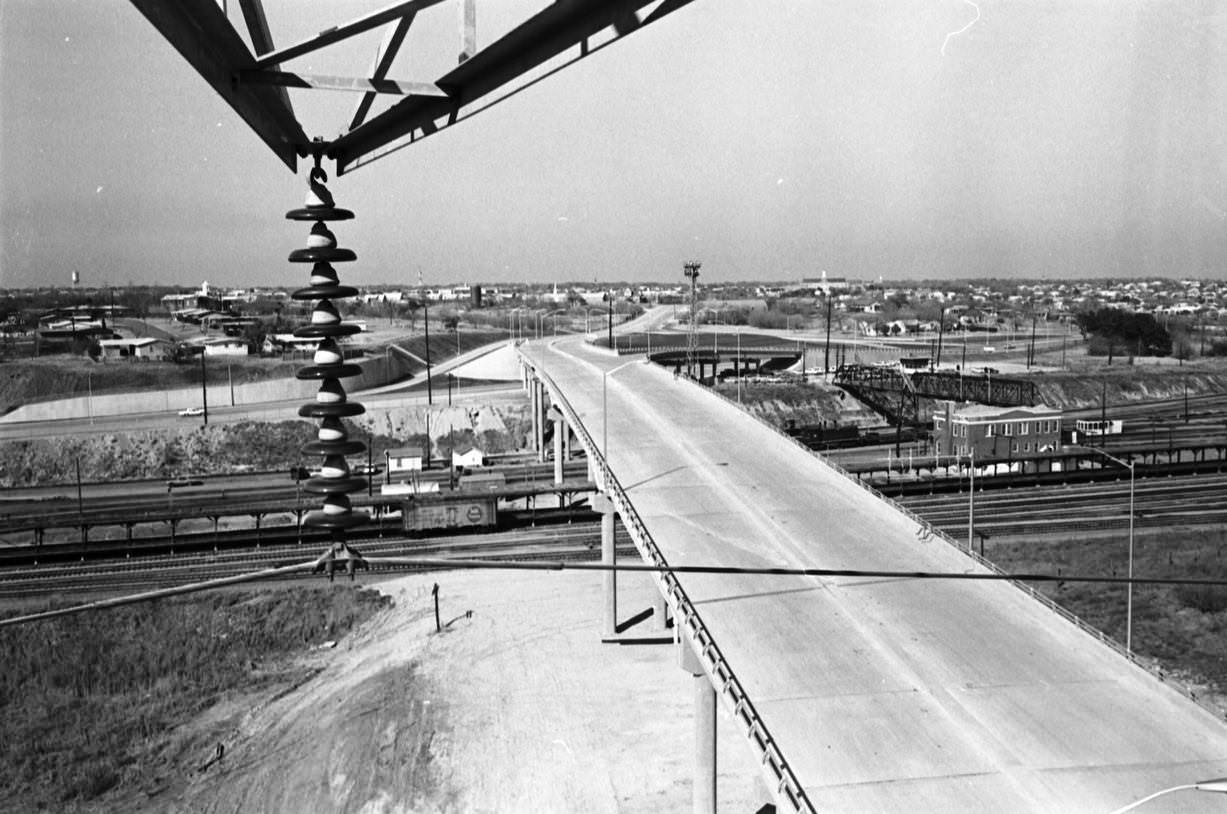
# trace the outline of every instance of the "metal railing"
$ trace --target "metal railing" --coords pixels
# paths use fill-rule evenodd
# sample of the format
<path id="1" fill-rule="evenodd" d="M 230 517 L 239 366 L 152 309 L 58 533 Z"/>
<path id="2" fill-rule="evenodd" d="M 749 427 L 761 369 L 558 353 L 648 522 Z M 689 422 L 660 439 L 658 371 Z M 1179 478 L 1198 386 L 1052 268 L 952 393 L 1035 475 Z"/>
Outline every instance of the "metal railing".
<path id="1" fill-rule="evenodd" d="M 530 358 L 521 352 L 521 359 L 546 385 L 555 404 L 561 410 L 586 451 L 595 471 L 597 482 L 613 503 L 643 560 L 662 569 L 654 573 L 660 588 L 671 608 L 679 629 L 684 629 L 707 672 L 714 687 L 755 749 L 779 803 L 788 805 L 790 811 L 815 812 L 800 782 L 770 734 L 744 689 L 674 573 L 668 569 L 668 563 L 603 457 L 599 454 L 599 448 L 554 380 Z"/>

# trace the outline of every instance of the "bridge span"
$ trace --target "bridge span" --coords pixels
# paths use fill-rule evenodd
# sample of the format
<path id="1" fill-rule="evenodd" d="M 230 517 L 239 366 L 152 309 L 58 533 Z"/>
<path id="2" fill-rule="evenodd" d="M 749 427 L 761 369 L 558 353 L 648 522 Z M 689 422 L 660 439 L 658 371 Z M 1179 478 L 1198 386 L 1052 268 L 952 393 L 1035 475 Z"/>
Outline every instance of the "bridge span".
<path id="1" fill-rule="evenodd" d="M 1161 789 L 1227 775 L 1227 726 L 1212 714 L 1099 638 L 1007 582 L 664 573 L 657 582 L 674 618 L 682 665 L 696 675 L 696 810 L 715 810 L 714 723 L 716 697 L 747 736 L 779 811 L 994 812 L 1111 811 Z M 700 386 L 657 366 L 586 344 L 577 337 L 523 344 L 520 351 L 537 418 L 536 440 L 544 456 L 546 404 L 557 429 L 554 450 L 564 457 L 569 443 L 580 443 L 589 454 L 596 479 L 646 560 L 660 564 L 956 572 L 988 570 L 904 511 L 869 492 L 809 452 Z M 1149 802 L 1147 811 L 1220 811 L 1221 796 L 1183 792 Z"/>

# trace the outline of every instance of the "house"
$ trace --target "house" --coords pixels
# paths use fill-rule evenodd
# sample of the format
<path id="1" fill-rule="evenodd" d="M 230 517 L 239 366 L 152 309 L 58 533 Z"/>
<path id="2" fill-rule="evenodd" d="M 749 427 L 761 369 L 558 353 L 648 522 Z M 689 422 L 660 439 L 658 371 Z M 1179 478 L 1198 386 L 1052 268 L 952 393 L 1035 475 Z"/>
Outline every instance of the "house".
<path id="1" fill-rule="evenodd" d="M 203 343 L 203 351 L 205 355 L 210 357 L 221 356 L 245 356 L 249 354 L 249 345 L 245 339 L 233 337 L 224 337 L 207 340 Z"/>
<path id="2" fill-rule="evenodd" d="M 1061 450 L 1061 410 L 1044 405 L 999 407 L 976 404 L 957 405 L 950 401 L 940 401 L 935 409 L 933 434 L 936 450 L 940 455 L 969 456 L 977 460 L 1020 459 Z"/>
<path id="3" fill-rule="evenodd" d="M 452 455 L 452 467 L 468 469 L 484 466 L 484 454 L 481 450 L 474 447 L 467 447 L 453 450 Z"/>
<path id="4" fill-rule="evenodd" d="M 320 342 L 320 338 L 304 337 L 298 337 L 291 333 L 280 333 L 266 336 L 262 349 L 263 354 L 271 355 L 298 352 L 305 352 L 314 353 L 317 349 Z"/>
<path id="5" fill-rule="evenodd" d="M 385 450 L 385 480 L 390 482 L 396 479 L 402 479 L 412 477 L 423 469 L 423 455 L 421 447 L 404 447 Z"/>
<path id="6" fill-rule="evenodd" d="M 169 346 L 167 342 L 153 337 L 106 339 L 99 340 L 103 359 L 121 358 L 138 359 L 150 359 L 166 354 Z"/>

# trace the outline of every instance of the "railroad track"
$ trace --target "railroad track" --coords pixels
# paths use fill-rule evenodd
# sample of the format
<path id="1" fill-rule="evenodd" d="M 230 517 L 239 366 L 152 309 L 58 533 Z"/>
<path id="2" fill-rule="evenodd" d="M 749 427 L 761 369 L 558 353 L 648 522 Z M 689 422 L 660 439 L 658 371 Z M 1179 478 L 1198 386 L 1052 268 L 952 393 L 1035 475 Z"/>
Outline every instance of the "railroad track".
<path id="1" fill-rule="evenodd" d="M 318 544 L 266 546 L 258 549 L 143 557 L 131 559 L 0 569 L 0 599 L 52 598 L 69 591 L 75 594 L 136 592 L 223 577 L 314 559 L 323 550 Z M 425 539 L 387 538 L 356 544 L 356 548 L 366 556 L 419 556 L 426 559 L 591 560 L 600 557 L 600 527 L 596 522 L 563 526 Z M 379 572 L 425 570 L 410 566 L 379 566 Z M 618 549 L 621 556 L 637 555 L 630 543 Z M 312 578 L 305 574 L 298 579 Z"/>
<path id="2" fill-rule="evenodd" d="M 1106 484 L 1101 482 L 1066 486 L 1037 486 L 1011 490 L 977 491 L 974 505 L 976 528 L 990 535 L 1052 534 L 1127 527 L 1129 523 L 1128 478 Z M 1135 481 L 1134 523 L 1137 528 L 1183 525 L 1227 525 L 1227 475 L 1204 475 L 1184 478 L 1146 478 Z M 902 504 L 940 529 L 955 535 L 965 533 L 968 517 L 968 497 L 966 493 L 948 493 L 897 498 Z"/>

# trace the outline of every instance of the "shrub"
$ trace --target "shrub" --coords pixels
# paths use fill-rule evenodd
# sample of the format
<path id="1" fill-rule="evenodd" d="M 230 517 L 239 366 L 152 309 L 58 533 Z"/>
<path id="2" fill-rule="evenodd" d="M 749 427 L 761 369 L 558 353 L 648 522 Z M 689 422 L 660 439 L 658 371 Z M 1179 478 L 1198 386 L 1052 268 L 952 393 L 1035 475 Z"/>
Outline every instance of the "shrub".
<path id="1" fill-rule="evenodd" d="M 1227 587 L 1208 585 L 1181 585 L 1176 590 L 1177 598 L 1182 605 L 1206 613 L 1216 613 L 1227 609 Z"/>

